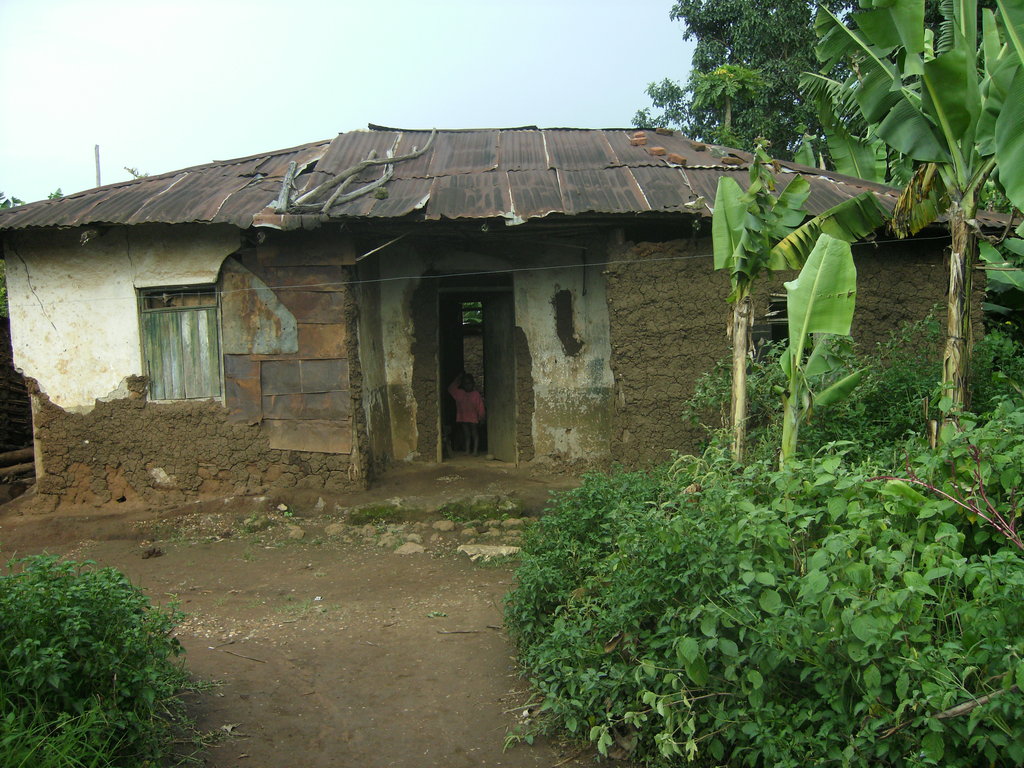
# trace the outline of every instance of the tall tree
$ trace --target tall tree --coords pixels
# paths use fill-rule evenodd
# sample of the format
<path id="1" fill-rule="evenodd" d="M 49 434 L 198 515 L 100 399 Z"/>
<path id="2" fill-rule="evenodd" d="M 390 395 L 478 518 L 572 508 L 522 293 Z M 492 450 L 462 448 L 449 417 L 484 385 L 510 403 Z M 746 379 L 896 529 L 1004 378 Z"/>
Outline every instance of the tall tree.
<path id="1" fill-rule="evenodd" d="M 720 138 L 723 121 L 723 102 L 701 97 L 701 88 L 707 84 L 707 78 L 724 66 L 737 66 L 756 73 L 763 84 L 734 93 L 729 104 L 731 111 L 731 134 L 737 144 L 750 150 L 759 136 L 770 141 L 770 154 L 777 157 L 791 157 L 806 126 L 816 134 L 818 125 L 815 109 L 801 100 L 799 89 L 800 73 L 817 67 L 814 51 L 816 40 L 812 24 L 815 3 L 804 0 L 780 0 L 770 3 L 747 0 L 676 0 L 669 17 L 685 22 L 684 38 L 697 40 L 688 84 L 684 87 L 669 79 L 649 84 L 647 91 L 658 114 L 647 108 L 639 110 L 633 120 L 638 125 L 676 125 L 693 138 L 713 142 Z M 850 0 L 829 0 L 826 4 L 837 13 L 851 6 Z"/>

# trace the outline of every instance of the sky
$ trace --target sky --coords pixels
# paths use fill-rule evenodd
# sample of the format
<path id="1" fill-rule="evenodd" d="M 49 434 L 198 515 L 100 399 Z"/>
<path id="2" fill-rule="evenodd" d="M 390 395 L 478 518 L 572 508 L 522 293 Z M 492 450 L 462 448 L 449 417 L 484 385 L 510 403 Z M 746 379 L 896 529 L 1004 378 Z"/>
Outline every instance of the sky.
<path id="1" fill-rule="evenodd" d="M 125 167 L 152 174 L 300 145 L 373 124 L 402 128 L 486 128 L 519 126 L 605 128 L 630 126 L 635 110 L 650 103 L 643 91 L 648 83 L 667 77 L 685 82 L 694 43 L 682 41 L 682 24 L 668 19 L 673 0 L 250 0 L 130 0 L 0 0 L 0 191 L 30 203 L 60 188 L 65 195 L 96 186 L 94 145 L 100 146 L 102 184 L 131 179 Z"/>

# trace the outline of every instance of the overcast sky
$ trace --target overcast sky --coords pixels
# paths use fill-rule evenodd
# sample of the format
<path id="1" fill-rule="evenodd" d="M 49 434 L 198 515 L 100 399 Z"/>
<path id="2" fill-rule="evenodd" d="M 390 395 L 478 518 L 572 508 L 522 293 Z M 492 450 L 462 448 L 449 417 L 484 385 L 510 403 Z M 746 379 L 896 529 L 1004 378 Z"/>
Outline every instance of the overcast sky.
<path id="1" fill-rule="evenodd" d="M 59 188 L 66 194 L 95 186 L 94 145 L 100 145 L 103 184 L 129 179 L 125 165 L 151 174 L 298 145 L 374 124 L 407 128 L 464 128 L 521 126 L 603 128 L 628 126 L 636 109 L 647 104 L 645 85 L 665 77 L 686 80 L 693 44 L 683 42 L 681 24 L 668 20 L 672 0 L 246 0 L 180 0 L 0 0 L 0 191 L 32 202 Z"/>

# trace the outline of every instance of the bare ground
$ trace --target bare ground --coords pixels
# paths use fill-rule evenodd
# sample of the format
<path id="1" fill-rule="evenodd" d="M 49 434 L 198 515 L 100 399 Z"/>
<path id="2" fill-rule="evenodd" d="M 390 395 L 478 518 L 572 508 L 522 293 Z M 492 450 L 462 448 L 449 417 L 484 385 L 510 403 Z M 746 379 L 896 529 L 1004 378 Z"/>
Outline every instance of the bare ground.
<path id="1" fill-rule="evenodd" d="M 514 563 L 474 564 L 456 548 L 463 543 L 515 544 L 515 525 L 485 532 L 485 519 L 471 520 L 478 535 L 434 529 L 439 504 L 482 494 L 497 501 L 512 499 L 533 516 L 542 511 L 550 490 L 570 484 L 564 478 L 540 477 L 497 462 L 464 459 L 437 466 L 392 470 L 371 491 L 332 497 L 310 492 L 271 498 L 235 498 L 203 502 L 174 509 L 132 508 L 76 509 L 34 515 L 30 495 L 0 507 L 0 547 L 6 558 L 44 551 L 119 567 L 158 604 L 176 601 L 188 615 L 178 630 L 194 678 L 218 683 L 209 691 L 190 695 L 189 704 L 202 730 L 220 735 L 202 758 L 211 768 L 266 768 L 482 766 L 592 766 L 597 760 L 591 749 L 543 738 L 504 749 L 507 734 L 522 722 L 531 695 L 519 676 L 502 620 L 502 597 L 513 585 Z M 400 509 L 392 521 L 363 522 L 351 509 L 388 500 Z M 403 540 L 421 538 L 425 552 L 403 555 L 392 551 Z"/>

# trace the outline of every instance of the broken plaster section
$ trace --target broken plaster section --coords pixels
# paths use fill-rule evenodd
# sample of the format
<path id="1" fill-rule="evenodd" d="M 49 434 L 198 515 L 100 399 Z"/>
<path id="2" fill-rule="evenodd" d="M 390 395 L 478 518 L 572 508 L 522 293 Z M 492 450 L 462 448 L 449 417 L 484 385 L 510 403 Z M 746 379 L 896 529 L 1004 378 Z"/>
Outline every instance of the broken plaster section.
<path id="1" fill-rule="evenodd" d="M 131 395 L 132 378 L 143 375 L 136 292 L 140 288 L 216 283 L 223 259 L 239 248 L 240 232 L 232 226 L 175 226 L 151 224 L 132 227 L 94 227 L 52 231 L 8 233 L 5 240 L 10 315 L 15 366 L 25 375 L 34 378 L 53 403 L 71 412 L 89 412 L 98 401 Z"/>
<path id="2" fill-rule="evenodd" d="M 392 454 L 396 460 L 410 461 L 417 458 L 418 432 L 416 428 L 417 405 L 414 394 L 413 381 L 414 360 L 412 343 L 414 336 L 412 313 L 412 297 L 419 282 L 418 278 L 399 279 L 409 272 L 397 266 L 407 262 L 402 258 L 381 261 L 380 305 L 381 309 L 380 325 L 383 353 L 383 370 L 386 383 L 391 432 Z"/>
<path id="3" fill-rule="evenodd" d="M 586 265 L 581 259 L 577 264 L 568 263 L 561 269 L 519 273 L 516 277 L 516 320 L 525 333 L 533 366 L 534 396 L 533 436 L 537 459 L 563 461 L 598 460 L 610 454 L 609 440 L 614 380 L 609 363 L 611 351 L 606 296 L 599 267 Z"/>

